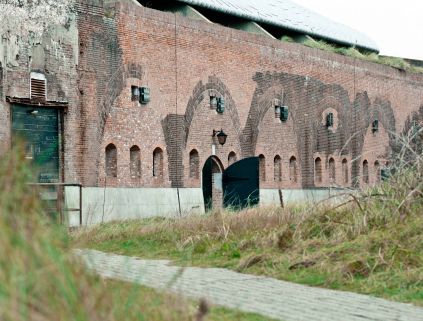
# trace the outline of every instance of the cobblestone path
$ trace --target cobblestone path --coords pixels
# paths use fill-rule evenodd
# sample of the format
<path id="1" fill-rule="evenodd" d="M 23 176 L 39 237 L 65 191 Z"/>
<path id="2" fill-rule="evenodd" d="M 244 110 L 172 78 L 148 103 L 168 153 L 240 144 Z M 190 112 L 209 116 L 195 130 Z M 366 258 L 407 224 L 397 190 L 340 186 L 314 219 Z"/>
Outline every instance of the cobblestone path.
<path id="1" fill-rule="evenodd" d="M 104 277 L 138 283 L 148 287 L 179 293 L 194 299 L 205 298 L 214 304 L 236 309 L 243 311 L 256 313 L 280 320 L 287 321 L 360 321 L 378 320 L 383 321 L 423 321 L 423 309 L 409 304 L 397 303 L 373 297 L 352 293 L 311 287 L 282 281 L 271 278 L 238 273 L 229 270 L 216 268 L 202 268 L 188 267 L 184 268 L 172 266 L 170 261 L 164 260 L 144 260 L 137 258 L 104 253 L 92 250 L 76 250 L 77 254 L 82 257 L 88 268 Z"/>

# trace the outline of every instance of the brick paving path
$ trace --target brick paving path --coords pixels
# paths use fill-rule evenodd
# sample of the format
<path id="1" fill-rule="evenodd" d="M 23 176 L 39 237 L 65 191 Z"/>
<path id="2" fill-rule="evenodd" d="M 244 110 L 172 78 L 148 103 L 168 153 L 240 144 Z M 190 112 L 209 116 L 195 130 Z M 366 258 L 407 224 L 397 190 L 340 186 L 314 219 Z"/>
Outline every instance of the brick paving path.
<path id="1" fill-rule="evenodd" d="M 352 293 L 305 286 L 270 278 L 238 273 L 226 269 L 210 268 L 180 267 L 172 266 L 170 261 L 164 260 L 144 260 L 137 258 L 105 253 L 97 251 L 84 249 L 74 251 L 82 257 L 88 268 L 104 277 L 138 283 L 148 287 L 179 293 L 194 299 L 205 298 L 214 304 L 236 309 L 243 311 L 256 313 L 280 320 L 289 321 L 365 321 L 373 320 L 384 321 L 423 321 L 423 309 L 409 304 L 398 303 L 363 295 Z"/>

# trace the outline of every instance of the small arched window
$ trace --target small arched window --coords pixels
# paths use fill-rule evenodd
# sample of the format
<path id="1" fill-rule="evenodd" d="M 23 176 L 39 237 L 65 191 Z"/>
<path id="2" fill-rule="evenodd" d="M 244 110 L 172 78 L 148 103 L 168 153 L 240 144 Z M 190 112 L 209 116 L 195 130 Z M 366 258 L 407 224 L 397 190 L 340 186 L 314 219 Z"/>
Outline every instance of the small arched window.
<path id="1" fill-rule="evenodd" d="M 278 155 L 277 154 L 274 158 L 274 181 L 277 182 L 281 182 L 282 180 L 282 174 L 281 157 Z"/>
<path id="2" fill-rule="evenodd" d="M 335 183 L 336 179 L 336 169 L 335 160 L 332 158 L 330 158 L 329 161 L 329 179 L 331 183 Z"/>
<path id="3" fill-rule="evenodd" d="M 130 148 L 130 172 L 131 178 L 137 178 L 141 177 L 141 167 L 140 148 L 135 145 Z"/>
<path id="4" fill-rule="evenodd" d="M 260 154 L 259 157 L 259 170 L 260 180 L 262 181 L 266 181 L 266 163 L 265 156 L 262 154 Z"/>
<path id="5" fill-rule="evenodd" d="M 237 157 L 235 152 L 231 151 L 228 156 L 228 166 L 229 166 L 236 162 L 237 161 Z"/>
<path id="6" fill-rule="evenodd" d="M 294 183 L 296 183 L 298 179 L 297 176 L 297 161 L 295 157 L 296 156 L 292 156 L 289 161 L 289 165 L 290 181 Z"/>
<path id="7" fill-rule="evenodd" d="M 381 167 L 379 161 L 375 161 L 374 166 L 376 179 L 376 183 L 380 183 L 381 179 Z"/>
<path id="8" fill-rule="evenodd" d="M 199 154 L 197 150 L 194 149 L 190 152 L 189 157 L 189 177 L 192 179 L 199 179 Z"/>
<path id="9" fill-rule="evenodd" d="M 343 159 L 342 162 L 342 169 L 343 183 L 346 184 L 348 183 L 349 179 L 349 175 L 347 159 Z"/>
<path id="10" fill-rule="evenodd" d="M 369 183 L 369 174 L 368 161 L 366 160 L 364 160 L 362 166 L 362 170 L 363 182 L 367 184 Z"/>
<path id="11" fill-rule="evenodd" d="M 158 147 L 153 152 L 153 177 L 163 178 L 163 153 L 162 149 Z"/>
<path id="12" fill-rule="evenodd" d="M 315 160 L 315 182 L 317 183 L 321 183 L 322 181 L 322 162 L 320 157 L 317 157 Z"/>
<path id="13" fill-rule="evenodd" d="M 106 175 L 108 177 L 117 177 L 117 150 L 115 145 L 113 144 L 109 144 L 105 149 L 105 155 Z"/>

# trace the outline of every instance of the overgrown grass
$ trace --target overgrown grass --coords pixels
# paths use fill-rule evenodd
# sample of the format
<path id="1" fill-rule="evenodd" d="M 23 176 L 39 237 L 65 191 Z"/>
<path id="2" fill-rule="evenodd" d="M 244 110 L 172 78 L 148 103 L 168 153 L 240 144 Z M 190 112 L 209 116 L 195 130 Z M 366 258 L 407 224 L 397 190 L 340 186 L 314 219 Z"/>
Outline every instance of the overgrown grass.
<path id="1" fill-rule="evenodd" d="M 380 64 L 387 65 L 399 69 L 409 71 L 413 73 L 423 73 L 423 68 L 412 65 L 405 60 L 401 58 L 397 57 L 393 57 L 381 56 L 375 53 L 363 53 L 353 47 L 341 47 L 330 44 L 322 40 L 316 40 L 309 37 L 304 39 L 301 43 L 306 46 L 334 53 L 340 54 L 346 56 L 368 61 Z M 295 42 L 295 40 L 288 36 L 282 37 L 282 41 L 289 42 Z"/>
<path id="2" fill-rule="evenodd" d="M 208 315 L 197 315 L 199 310 L 196 303 L 184 299 L 179 296 L 156 292 L 139 286 L 104 280 L 87 272 L 79 261 L 72 256 L 67 231 L 53 223 L 48 217 L 27 182 L 31 180 L 31 171 L 25 162 L 23 152 L 6 156 L 0 162 L 0 320 L 32 320 L 36 321 L 53 320 L 91 321 L 102 320 L 151 320 L 155 321 L 182 320 L 248 320 L 253 321 L 270 320 L 260 316 L 238 312 L 233 310 L 212 307 Z"/>
<path id="3" fill-rule="evenodd" d="M 393 175 L 388 181 L 359 193 L 347 195 L 342 204 L 314 206 L 307 208 L 253 208 L 237 213 L 220 211 L 202 216 L 192 216 L 181 219 L 154 219 L 106 224 L 79 232 L 75 237 L 76 246 L 93 247 L 100 250 L 149 258 L 171 258 L 176 264 L 227 268 L 247 273 L 252 273 L 310 285 L 358 292 L 423 306 L 423 156 L 420 143 L 423 132 L 421 127 L 418 131 L 411 129 L 414 134 L 408 141 L 399 140 L 402 147 L 392 161 Z"/>
<path id="4" fill-rule="evenodd" d="M 148 258 L 171 258 L 175 264 L 227 268 L 243 272 L 269 276 L 299 283 L 370 294 L 395 300 L 423 305 L 423 237 L 421 233 L 423 226 L 423 218 L 416 214 L 403 221 L 387 219 L 384 224 L 378 217 L 353 216 L 358 213 L 352 210 L 322 211 L 311 213 L 307 216 L 295 215 L 289 210 L 265 208 L 248 210 L 240 213 L 217 213 L 202 217 L 192 217 L 180 220 L 147 221 L 106 224 L 85 232 L 80 237 L 78 246 L 89 246 L 101 250 Z"/>

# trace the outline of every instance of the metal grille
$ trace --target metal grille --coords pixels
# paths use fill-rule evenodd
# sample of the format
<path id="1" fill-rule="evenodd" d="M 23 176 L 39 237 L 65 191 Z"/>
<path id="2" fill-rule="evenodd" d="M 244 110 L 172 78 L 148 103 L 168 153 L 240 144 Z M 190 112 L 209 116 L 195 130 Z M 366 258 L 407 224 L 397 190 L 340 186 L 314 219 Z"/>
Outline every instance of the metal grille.
<path id="1" fill-rule="evenodd" d="M 40 80 L 31 78 L 31 98 L 46 100 L 46 81 L 44 80 Z"/>

